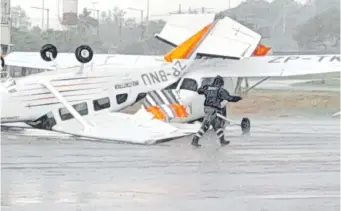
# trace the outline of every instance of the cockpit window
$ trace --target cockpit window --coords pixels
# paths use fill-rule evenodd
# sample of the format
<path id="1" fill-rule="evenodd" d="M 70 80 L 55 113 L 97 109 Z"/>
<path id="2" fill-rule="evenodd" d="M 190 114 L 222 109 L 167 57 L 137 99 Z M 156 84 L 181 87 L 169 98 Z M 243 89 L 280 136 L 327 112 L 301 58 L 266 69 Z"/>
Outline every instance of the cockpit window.
<path id="1" fill-rule="evenodd" d="M 180 89 L 193 91 L 197 91 L 198 87 L 198 85 L 197 81 L 193 79 L 185 78 L 182 83 Z"/>

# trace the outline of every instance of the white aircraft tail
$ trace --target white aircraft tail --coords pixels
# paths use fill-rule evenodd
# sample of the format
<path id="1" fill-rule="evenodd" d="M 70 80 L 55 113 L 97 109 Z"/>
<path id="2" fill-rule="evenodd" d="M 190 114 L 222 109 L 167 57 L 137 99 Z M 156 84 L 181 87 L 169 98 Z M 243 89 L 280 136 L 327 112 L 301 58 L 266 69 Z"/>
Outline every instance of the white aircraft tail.
<path id="1" fill-rule="evenodd" d="M 193 34 L 198 34 L 200 29 L 202 34 L 206 34 L 204 39 L 201 41 L 199 46 L 197 46 L 196 53 L 198 57 L 207 56 L 209 57 L 232 58 L 238 59 L 244 57 L 248 57 L 253 55 L 260 41 L 261 37 L 259 34 L 248 28 L 228 17 L 225 17 L 219 20 L 215 20 L 215 14 L 181 14 L 179 15 L 172 15 L 160 33 L 155 35 L 156 38 L 162 41 L 178 47 L 190 39 Z"/>

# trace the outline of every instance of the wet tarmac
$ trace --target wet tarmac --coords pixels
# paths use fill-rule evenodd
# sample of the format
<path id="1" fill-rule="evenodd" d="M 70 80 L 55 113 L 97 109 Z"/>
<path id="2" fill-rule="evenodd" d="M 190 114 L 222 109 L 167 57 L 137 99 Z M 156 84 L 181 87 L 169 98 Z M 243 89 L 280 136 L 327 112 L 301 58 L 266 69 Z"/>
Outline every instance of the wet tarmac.
<path id="1" fill-rule="evenodd" d="M 332 211 L 340 210 L 340 119 L 277 118 L 273 120 L 252 120 L 252 133 L 248 136 L 242 136 L 238 128 L 228 132 L 231 145 L 221 148 L 217 143 L 214 133 L 207 134 L 202 140 L 203 148 L 195 149 L 189 145 L 190 138 L 184 138 L 153 146 L 145 146 L 110 143 L 101 143 L 72 139 L 65 136 L 51 138 L 34 136 L 28 136 L 23 133 L 19 136 L 12 132 L 2 132 L 2 163 L 2 210 L 69 211 L 126 210 L 179 210 L 183 211 L 192 210 L 283 211 L 291 210 L 308 211 Z"/>

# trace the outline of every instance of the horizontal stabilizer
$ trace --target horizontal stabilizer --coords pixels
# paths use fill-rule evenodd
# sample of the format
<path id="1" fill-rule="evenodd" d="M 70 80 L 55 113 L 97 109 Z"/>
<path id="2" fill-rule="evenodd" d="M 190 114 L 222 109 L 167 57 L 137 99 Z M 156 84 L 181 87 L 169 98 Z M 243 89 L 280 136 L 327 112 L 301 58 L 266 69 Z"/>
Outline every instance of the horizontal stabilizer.
<path id="1" fill-rule="evenodd" d="M 62 122 L 52 128 L 54 131 L 61 132 L 82 137 L 88 138 L 130 143 L 139 144 L 153 144 L 171 139 L 179 138 L 185 136 L 192 134 L 192 131 L 187 128 L 183 130 L 182 129 L 162 121 L 155 119 L 149 119 L 148 114 L 146 117 L 140 113 L 139 115 L 133 115 L 122 113 L 113 113 L 107 114 L 101 114 L 91 117 L 91 122 L 96 126 L 87 130 L 82 130 L 82 126 L 74 119 Z"/>
<path id="2" fill-rule="evenodd" d="M 156 38 L 164 42 L 173 46 L 174 47 L 179 45 L 185 41 L 198 31 L 207 25 L 213 22 L 215 15 L 213 14 L 177 14 L 169 16 L 167 22 L 160 33 L 155 35 Z"/>
<path id="3" fill-rule="evenodd" d="M 214 27 L 201 44 L 197 50 L 199 55 L 232 58 L 237 58 L 248 57 L 252 56 L 260 41 L 261 37 L 259 34 L 237 22 L 230 18 L 226 17 L 217 22 L 213 27 Z"/>

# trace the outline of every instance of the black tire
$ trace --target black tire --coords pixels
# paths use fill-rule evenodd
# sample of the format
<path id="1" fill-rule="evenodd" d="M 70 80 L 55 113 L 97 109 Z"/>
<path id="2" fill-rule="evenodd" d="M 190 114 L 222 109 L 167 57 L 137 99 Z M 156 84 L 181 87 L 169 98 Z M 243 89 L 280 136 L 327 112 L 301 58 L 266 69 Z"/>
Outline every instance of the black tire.
<path id="1" fill-rule="evenodd" d="M 242 134 L 245 135 L 243 134 L 247 134 L 249 133 L 251 128 L 251 124 L 249 119 L 245 117 L 246 118 L 243 118 L 241 122 L 241 126 Z"/>
<path id="2" fill-rule="evenodd" d="M 82 45 L 78 47 L 75 52 L 76 59 L 81 63 L 87 63 L 91 61 L 93 57 L 93 52 L 91 48 L 89 46 L 85 45 Z"/>
<path id="3" fill-rule="evenodd" d="M 49 62 L 57 58 L 58 53 L 57 49 L 54 45 L 50 44 L 47 44 L 43 46 L 40 51 L 41 58 L 45 61 Z M 51 55 L 52 53 L 52 57 L 51 59 Z"/>

